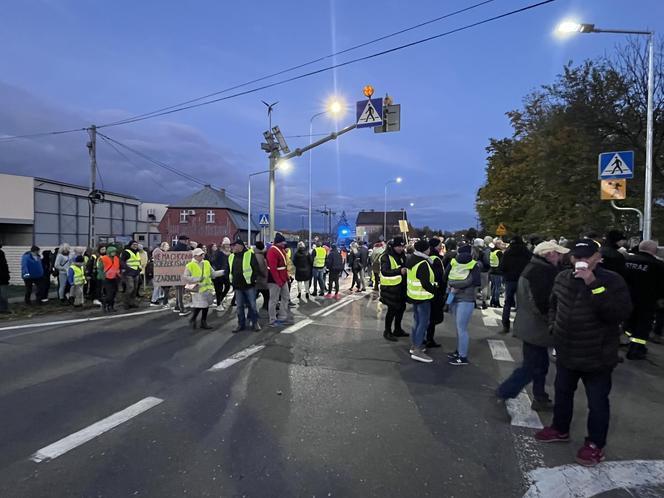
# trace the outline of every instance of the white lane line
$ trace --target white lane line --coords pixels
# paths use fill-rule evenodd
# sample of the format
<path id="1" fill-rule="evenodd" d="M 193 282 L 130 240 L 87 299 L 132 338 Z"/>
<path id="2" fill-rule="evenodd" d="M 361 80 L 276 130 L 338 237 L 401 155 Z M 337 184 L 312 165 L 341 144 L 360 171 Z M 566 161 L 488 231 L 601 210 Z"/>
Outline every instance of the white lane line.
<path id="1" fill-rule="evenodd" d="M 319 310 L 311 315 L 312 316 L 318 316 L 331 310 L 339 307 L 350 299 L 351 299 L 351 296 L 347 296 L 334 304 L 329 306 L 324 307 L 323 309 Z"/>
<path id="2" fill-rule="evenodd" d="M 296 331 L 301 329 L 314 322 L 313 321 L 312 319 L 307 318 L 281 331 L 281 334 L 290 334 L 296 332 Z"/>
<path id="3" fill-rule="evenodd" d="M 2 327 L 1 326 L 0 331 L 14 330 L 30 328 L 35 328 L 53 326 L 89 322 L 93 321 L 108 320 L 120 318 L 137 316 L 166 311 L 170 311 L 170 309 L 163 308 L 157 309 L 121 314 L 100 316 L 96 317 L 76 319 L 65 320 L 50 322 L 28 324 Z"/>
<path id="4" fill-rule="evenodd" d="M 243 360 L 260 351 L 265 348 L 265 345 L 253 345 L 216 364 L 211 367 L 208 371 L 215 371 L 225 369 Z"/>
<path id="5" fill-rule="evenodd" d="M 528 395 L 523 391 L 515 398 L 506 400 L 505 402 L 506 408 L 511 418 L 511 425 L 521 427 L 537 429 L 542 429 L 543 425 L 539 416 L 536 412 L 531 409 L 531 401 Z"/>
<path id="6" fill-rule="evenodd" d="M 496 327 L 501 325 L 503 324 L 497 320 L 499 319 L 483 316 L 485 317 L 482 317 L 483 322 L 486 327 Z"/>
<path id="7" fill-rule="evenodd" d="M 494 359 L 501 361 L 505 361 L 514 362 L 513 358 L 506 346 L 503 340 L 496 340 L 488 339 L 487 341 L 491 350 L 492 355 Z"/>
<path id="8" fill-rule="evenodd" d="M 539 468 L 529 472 L 528 477 L 532 484 L 523 498 L 588 498 L 619 489 L 626 491 L 625 495 L 635 496 L 629 490 L 636 490 L 638 496 L 661 496 L 654 488 L 664 485 L 664 460 L 632 460 L 604 462 L 592 468 L 584 467 L 577 465 L 567 465 L 551 468 Z M 644 494 L 637 492 L 642 489 Z"/>
<path id="9" fill-rule="evenodd" d="M 326 317 L 342 308 L 356 300 L 352 298 L 342 303 L 334 309 L 330 309 L 321 315 L 324 317 Z"/>
<path id="10" fill-rule="evenodd" d="M 162 398 L 148 397 L 124 409 L 58 441 L 39 450 L 31 456 L 31 460 L 38 463 L 54 459 L 106 432 L 129 420 L 163 402 Z"/>

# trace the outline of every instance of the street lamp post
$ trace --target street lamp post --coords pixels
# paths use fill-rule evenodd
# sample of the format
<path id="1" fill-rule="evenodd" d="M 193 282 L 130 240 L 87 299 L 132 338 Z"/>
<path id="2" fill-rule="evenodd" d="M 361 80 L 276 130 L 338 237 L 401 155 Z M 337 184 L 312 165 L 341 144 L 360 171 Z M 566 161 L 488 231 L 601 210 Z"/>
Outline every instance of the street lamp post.
<path id="1" fill-rule="evenodd" d="M 248 219 L 247 223 L 248 233 L 248 244 L 251 245 L 251 180 L 253 176 L 270 173 L 272 178 L 272 174 L 276 172 L 277 168 L 286 171 L 290 168 L 290 163 L 287 161 L 275 161 L 275 165 L 267 170 L 252 173 L 248 175 Z M 273 211 L 270 211 L 270 217 L 274 216 Z M 268 236 L 273 238 L 273 233 Z"/>
<path id="2" fill-rule="evenodd" d="M 646 143 L 646 165 L 645 172 L 644 193 L 643 240 L 649 240 L 652 235 L 651 227 L 652 225 L 652 186 L 653 154 L 653 105 L 654 83 L 654 31 L 623 30 L 613 29 L 602 29 L 596 28 L 594 24 L 579 23 L 566 21 L 562 23 L 558 26 L 557 31 L 561 33 L 606 33 L 639 35 L 648 37 L 648 73 L 647 96 L 647 120 Z"/>
<path id="3" fill-rule="evenodd" d="M 401 183 L 402 179 L 400 176 L 395 179 L 389 180 L 385 183 L 384 192 L 384 212 L 383 241 L 386 242 L 387 240 L 386 234 L 387 214 L 387 188 L 389 184 L 396 183 Z"/>

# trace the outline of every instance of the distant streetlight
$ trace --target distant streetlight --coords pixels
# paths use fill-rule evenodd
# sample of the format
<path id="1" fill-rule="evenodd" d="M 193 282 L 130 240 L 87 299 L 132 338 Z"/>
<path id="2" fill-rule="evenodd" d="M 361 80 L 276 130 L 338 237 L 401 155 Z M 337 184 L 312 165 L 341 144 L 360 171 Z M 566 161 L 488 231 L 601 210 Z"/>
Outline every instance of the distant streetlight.
<path id="1" fill-rule="evenodd" d="M 654 31 L 621 30 L 615 29 L 599 29 L 593 24 L 564 21 L 558 25 L 556 32 L 563 34 L 586 33 L 602 33 L 625 34 L 648 36 L 648 74 L 647 97 L 647 120 L 646 143 L 646 165 L 645 172 L 643 226 L 643 239 L 647 240 L 651 238 L 652 211 L 652 170 L 653 148 L 653 103 L 654 81 Z"/>
<path id="2" fill-rule="evenodd" d="M 247 239 L 247 243 L 251 246 L 251 180 L 253 176 L 269 173 L 271 170 L 266 170 L 248 174 L 248 219 L 247 224 L 248 230 Z M 292 169 L 292 163 L 287 160 L 281 160 L 276 163 L 275 170 L 280 170 L 287 173 Z"/>
<path id="3" fill-rule="evenodd" d="M 345 106 L 342 100 L 335 98 L 328 103 L 326 110 L 315 114 L 310 118 L 310 124 L 309 143 L 311 146 L 313 133 L 313 122 L 316 117 L 329 113 L 336 117 L 340 116 L 345 108 Z M 308 247 L 311 252 L 312 240 L 312 150 L 309 150 L 309 193 L 308 216 Z"/>
<path id="4" fill-rule="evenodd" d="M 403 179 L 400 177 L 394 178 L 396 179 L 389 180 L 385 183 L 384 194 L 384 218 L 383 237 L 383 241 L 387 241 L 386 235 L 387 213 L 387 188 L 389 184 L 396 183 L 401 183 Z"/>

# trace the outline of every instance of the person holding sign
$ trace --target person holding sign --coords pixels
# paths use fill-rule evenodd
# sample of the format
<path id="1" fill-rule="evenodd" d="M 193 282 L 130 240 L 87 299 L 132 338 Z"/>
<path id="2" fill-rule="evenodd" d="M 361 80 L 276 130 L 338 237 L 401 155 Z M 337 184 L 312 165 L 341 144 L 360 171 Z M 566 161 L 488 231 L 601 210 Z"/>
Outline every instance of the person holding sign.
<path id="1" fill-rule="evenodd" d="M 214 271 L 209 261 L 204 259 L 205 253 L 201 248 L 195 248 L 192 253 L 193 259 L 185 268 L 183 279 L 186 282 L 185 289 L 191 291 L 193 314 L 189 321 L 193 329 L 196 329 L 197 325 L 196 321 L 199 314 L 201 314 L 201 329 L 213 329 L 207 323 L 208 308 L 212 302 L 214 288 L 212 279 L 222 275 L 224 270 Z"/>

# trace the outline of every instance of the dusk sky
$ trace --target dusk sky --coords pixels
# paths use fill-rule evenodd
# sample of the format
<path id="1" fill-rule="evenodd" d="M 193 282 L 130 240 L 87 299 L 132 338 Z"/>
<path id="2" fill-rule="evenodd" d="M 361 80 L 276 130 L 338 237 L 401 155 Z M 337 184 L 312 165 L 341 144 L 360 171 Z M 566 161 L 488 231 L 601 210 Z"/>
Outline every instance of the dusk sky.
<path id="1" fill-rule="evenodd" d="M 273 116 L 292 148 L 307 144 L 310 117 L 324 109 L 326 101 L 336 94 L 348 103 L 348 111 L 338 122 L 339 128 L 354 121 L 355 101 L 363 98 L 362 86 L 372 84 L 381 98 L 387 91 L 402 108 L 401 132 L 377 135 L 371 129 L 355 130 L 313 151 L 314 210 L 326 205 L 339 212 L 345 209 L 352 223 L 359 209 L 383 209 L 384 182 L 401 175 L 404 183 L 389 186 L 389 209 L 407 208 L 413 225 L 447 229 L 467 228 L 476 224 L 474 205 L 477 188 L 483 183 L 488 139 L 512 134 L 505 112 L 519 107 L 524 96 L 541 85 L 551 83 L 565 63 L 610 54 L 625 38 L 614 35 L 579 35 L 562 41 L 552 34 L 557 23 L 569 17 L 605 28 L 651 29 L 664 34 L 664 2 L 660 0 L 560 0 L 541 7 L 407 49 L 244 96 L 142 122 L 103 129 L 103 133 L 192 176 L 224 188 L 246 206 L 247 174 L 267 169 L 268 159 L 259 144 L 268 125 L 264 101 L 279 101 Z M 62 0 L 4 1 L 0 22 L 0 136 L 4 136 L 99 125 L 184 101 L 294 66 L 471 5 L 481 0 L 411 1 L 386 0 L 370 3 L 345 0 L 224 2 L 211 0 L 191 2 L 116 0 L 108 2 Z M 26 140 L 0 141 L 0 172 L 44 177 L 85 185 L 90 181 L 85 131 Z M 201 187 L 125 151 L 127 160 L 100 139 L 97 156 L 105 189 L 135 195 L 143 200 L 169 203 Z M 278 80 L 407 43 L 529 5 L 537 0 L 497 0 L 467 12 L 269 80 Z M 278 228 L 300 228 L 307 203 L 308 157 L 295 158 L 291 172 L 278 175 Z M 253 213 L 267 210 L 267 177 L 255 177 Z M 332 132 L 336 123 L 326 115 L 314 120 L 314 133 Z M 321 227 L 321 215 L 314 216 L 314 229 Z"/>

